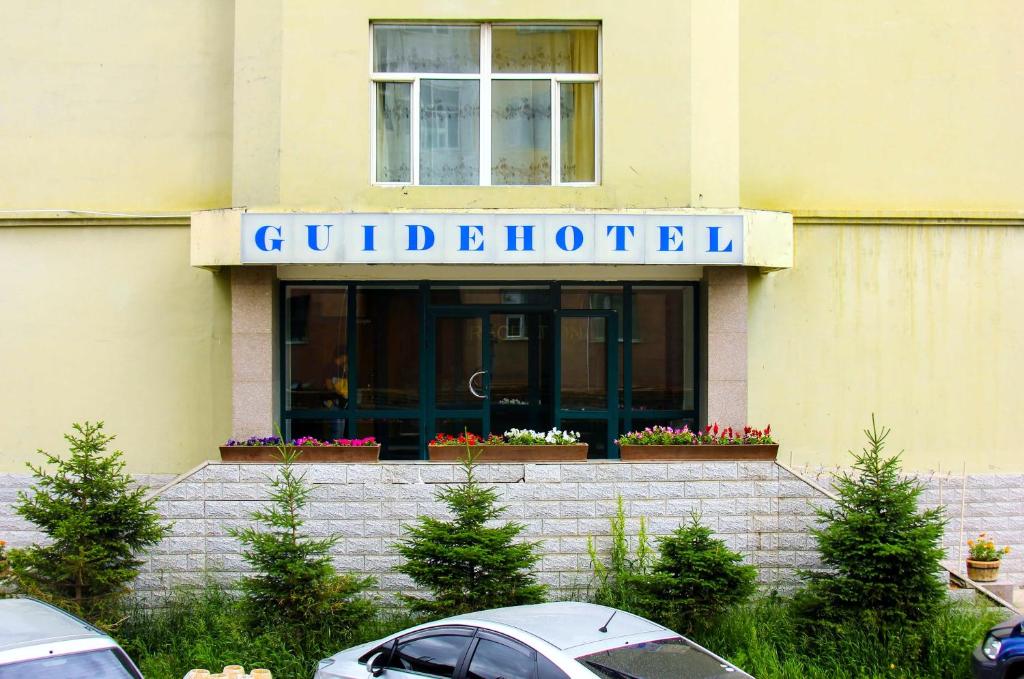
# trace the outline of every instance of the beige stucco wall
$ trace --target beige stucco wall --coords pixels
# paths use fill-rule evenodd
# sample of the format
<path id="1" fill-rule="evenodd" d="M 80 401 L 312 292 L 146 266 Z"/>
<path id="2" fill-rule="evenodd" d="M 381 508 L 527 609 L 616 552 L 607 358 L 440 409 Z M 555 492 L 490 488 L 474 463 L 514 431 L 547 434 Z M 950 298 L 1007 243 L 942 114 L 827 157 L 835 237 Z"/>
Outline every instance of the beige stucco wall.
<path id="1" fill-rule="evenodd" d="M 1019 0 L 864 0 L 853 2 L 812 0 L 745 0 L 740 15 L 740 121 L 741 197 L 744 207 L 769 209 L 880 210 L 1021 209 L 1024 178 L 1024 127 L 1020 123 L 1024 100 L 1021 73 L 1024 67 L 1024 7 Z"/>
<path id="2" fill-rule="evenodd" d="M 1024 227 L 1022 226 L 796 226 L 796 264 L 794 269 L 750 277 L 749 340 L 749 414 L 753 423 L 770 423 L 782 442 L 781 460 L 813 464 L 848 464 L 847 450 L 861 448 L 872 413 L 893 431 L 890 439 L 891 453 L 905 448 L 904 462 L 911 469 L 955 471 L 1016 472 L 1024 470 L 1020 429 L 1022 407 L 1024 316 L 1020 313 L 1024 276 Z"/>
<path id="3" fill-rule="evenodd" d="M 125 451 L 129 472 L 178 473 L 209 457 L 230 432 L 230 305 L 227 276 L 188 267 L 188 228 L 184 226 L 67 227 L 0 227 L 0 358 L 2 385 L 0 389 L 0 471 L 25 472 L 25 461 L 42 462 L 35 449 L 67 452 L 62 436 L 76 420 L 105 420 L 107 432 L 118 434 L 116 445 Z"/>
<path id="4" fill-rule="evenodd" d="M 181 0 L 140 3 L 134 0 L 90 0 L 86 3 L 49 0 L 5 0 L 0 3 L 0 26 L 5 27 L 0 45 L 0 154 L 0 209 L 63 209 L 156 212 L 222 206 L 230 202 L 233 5 L 230 0 Z"/>

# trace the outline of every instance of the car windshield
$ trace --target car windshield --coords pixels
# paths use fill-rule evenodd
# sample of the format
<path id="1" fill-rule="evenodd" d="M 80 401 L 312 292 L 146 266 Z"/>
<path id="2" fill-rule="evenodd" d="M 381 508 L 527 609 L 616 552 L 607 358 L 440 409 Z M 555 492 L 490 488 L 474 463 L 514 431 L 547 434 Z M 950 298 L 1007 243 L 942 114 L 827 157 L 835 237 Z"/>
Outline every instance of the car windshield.
<path id="1" fill-rule="evenodd" d="M 577 660 L 599 675 L 611 679 L 713 679 L 728 677 L 732 679 L 748 676 L 683 638 L 672 638 L 661 640 L 632 644 L 579 657 Z"/>
<path id="2" fill-rule="evenodd" d="M 94 651 L 44 658 L 0 666 L 0 679 L 21 679 L 28 676 L 34 679 L 139 679 L 137 675 L 122 662 L 112 649 Z"/>

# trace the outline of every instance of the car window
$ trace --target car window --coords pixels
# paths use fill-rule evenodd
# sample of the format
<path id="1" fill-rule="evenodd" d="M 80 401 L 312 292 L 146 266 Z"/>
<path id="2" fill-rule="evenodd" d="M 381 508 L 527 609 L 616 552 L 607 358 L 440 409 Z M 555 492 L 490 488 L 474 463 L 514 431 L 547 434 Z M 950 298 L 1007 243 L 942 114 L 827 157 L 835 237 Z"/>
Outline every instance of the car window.
<path id="1" fill-rule="evenodd" d="M 471 636 L 447 634 L 421 636 L 409 641 L 399 642 L 389 664 L 392 668 L 451 679 L 462 656 L 472 640 Z"/>
<path id="2" fill-rule="evenodd" d="M 138 675 L 129 669 L 112 649 L 101 650 L 60 656 L 55 656 L 0 666 L 0 679 L 21 679 L 28 677 L 35 679 L 137 679 Z"/>
<path id="3" fill-rule="evenodd" d="M 528 651 L 486 639 L 480 639 L 472 657 L 467 674 L 468 679 L 534 679 L 535 675 L 536 665 L 533 654 Z"/>
<path id="4" fill-rule="evenodd" d="M 537 658 L 538 670 L 538 679 L 568 679 L 568 676 L 553 662 L 538 652 Z"/>
<path id="5" fill-rule="evenodd" d="M 714 679 L 723 678 L 735 679 L 749 676 L 715 657 L 705 650 L 682 637 L 648 642 L 642 642 L 579 657 L 577 660 L 599 675 L 611 679 Z"/>

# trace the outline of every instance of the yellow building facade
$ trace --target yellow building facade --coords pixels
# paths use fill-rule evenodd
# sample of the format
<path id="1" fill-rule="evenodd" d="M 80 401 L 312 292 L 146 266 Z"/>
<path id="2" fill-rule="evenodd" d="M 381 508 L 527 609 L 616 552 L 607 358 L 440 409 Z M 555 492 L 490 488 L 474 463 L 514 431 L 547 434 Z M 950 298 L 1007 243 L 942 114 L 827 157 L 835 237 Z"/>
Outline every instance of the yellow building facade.
<path id="1" fill-rule="evenodd" d="M 546 284 L 564 312 L 570 290 L 585 290 L 604 342 L 627 312 L 594 284 L 643 292 L 677 285 L 693 336 L 678 340 L 686 376 L 665 389 L 680 403 L 649 410 L 686 423 L 771 424 L 781 444 L 780 460 L 809 465 L 844 464 L 873 413 L 889 427 L 909 469 L 1022 475 L 1018 429 L 1024 321 L 1017 312 L 1024 244 L 1024 133 L 1021 128 L 1024 13 L 1014 0 L 855 3 L 745 0 L 478 2 L 192 1 L 146 6 L 111 0 L 85 5 L 7 0 L 3 23 L 19 27 L 0 47 L 0 85 L 11 94 L 0 116 L 0 298 L 3 307 L 0 472 L 19 474 L 38 448 L 57 450 L 71 421 L 105 419 L 135 474 L 177 474 L 210 457 L 227 437 L 271 433 L 274 423 L 333 421 L 346 434 L 362 434 L 393 405 L 375 396 L 335 418 L 315 414 L 328 400 L 290 373 L 308 336 L 292 328 L 301 313 L 288 290 L 319 286 L 357 296 L 361 285 L 418 284 L 421 295 L 468 282 L 507 301 Z M 480 131 L 463 185 L 419 185 L 411 178 L 383 182 L 379 82 L 407 82 L 374 62 L 375 26 L 470 27 L 493 55 L 503 30 L 580 29 L 598 57 L 545 79 L 532 70 L 497 77 L 497 60 L 457 76 L 494 101 L 526 82 L 548 107 L 547 181 L 500 185 L 497 155 L 521 121 L 490 116 L 488 140 Z M 743 253 L 736 262 L 473 263 L 245 261 L 244 222 L 262 214 L 268 226 L 297 214 L 301 225 L 347 214 L 587 218 L 621 215 L 675 219 L 735 217 L 743 222 Z M 395 382 L 377 390 L 405 399 L 404 423 L 420 448 L 445 423 L 473 417 L 415 410 L 442 392 L 440 372 L 403 397 Z M 633 388 L 600 414 L 605 440 L 618 428 L 654 423 L 639 405 L 651 390 L 634 375 Z M 418 172 L 423 179 L 425 150 L 458 148 L 421 109 Z M 592 156 L 579 152 L 565 131 L 570 123 L 592 137 Z M 440 79 L 415 73 L 408 80 L 418 102 Z M 564 407 L 543 425 L 598 421 Z M 567 97 L 582 92 L 594 112 L 565 114 Z M 629 331 L 633 341 L 668 327 L 635 321 Z M 622 357 L 609 374 L 620 381 L 641 360 Z M 592 170 L 551 162 L 555 146 Z M 316 406 L 296 415 L 289 403 L 301 395 Z M 350 303 L 354 314 L 376 303 L 371 295 Z M 530 321 L 502 316 L 503 332 Z M 307 360 L 321 362 L 338 347 L 325 347 Z M 477 126 L 489 117 L 479 98 Z M 558 180 L 578 171 L 585 181 Z M 562 318 L 561 337 L 575 324 Z"/>

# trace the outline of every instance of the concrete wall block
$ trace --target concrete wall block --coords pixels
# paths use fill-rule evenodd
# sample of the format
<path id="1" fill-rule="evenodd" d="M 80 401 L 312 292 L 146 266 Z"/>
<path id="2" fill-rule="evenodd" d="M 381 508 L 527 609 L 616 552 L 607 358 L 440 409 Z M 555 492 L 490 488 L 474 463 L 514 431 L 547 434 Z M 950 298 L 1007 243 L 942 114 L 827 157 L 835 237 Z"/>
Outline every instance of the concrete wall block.
<path id="1" fill-rule="evenodd" d="M 540 501 L 528 503 L 526 512 L 530 518 L 561 518 L 561 510 L 560 503 L 556 501 Z"/>
<path id="2" fill-rule="evenodd" d="M 815 507 L 821 503 L 813 498 L 779 498 L 779 512 L 791 515 L 810 516 L 815 515 Z"/>
<path id="3" fill-rule="evenodd" d="M 758 481 L 754 483 L 754 495 L 758 497 L 779 497 L 780 483 L 779 481 Z"/>
<path id="4" fill-rule="evenodd" d="M 256 501 L 266 501 L 269 497 L 268 489 L 264 484 L 252 482 L 240 483 L 228 483 L 222 484 L 219 496 L 207 496 L 207 499 L 239 500 Z"/>
<path id="5" fill-rule="evenodd" d="M 753 522 L 751 517 L 734 516 L 728 517 L 724 516 L 718 518 L 718 533 L 722 534 L 733 533 L 746 533 L 752 530 Z"/>
<path id="6" fill-rule="evenodd" d="M 414 501 L 407 501 L 403 502 L 382 502 L 382 512 L 379 518 L 392 519 L 414 519 L 418 517 L 417 508 L 417 503 Z"/>
<path id="7" fill-rule="evenodd" d="M 482 464 L 476 467 L 475 474 L 478 481 L 489 483 L 519 483 L 524 481 L 525 473 L 523 464 L 506 464 Z"/>
<path id="8" fill-rule="evenodd" d="M 588 462 L 584 464 L 593 464 L 596 470 L 597 476 L 597 482 L 616 482 L 629 480 L 631 477 L 631 472 L 629 468 L 629 464 L 615 460 L 607 460 L 598 462 Z"/>
<path id="9" fill-rule="evenodd" d="M 241 482 L 266 483 L 274 479 L 278 478 L 280 471 L 280 465 L 272 464 L 265 464 L 247 463 L 238 465 L 239 472 L 238 481 Z M 313 479 L 307 476 L 307 481 L 314 482 Z"/>
<path id="10" fill-rule="evenodd" d="M 361 537 L 346 539 L 339 543 L 345 555 L 379 556 L 387 552 L 392 553 L 390 546 L 393 541 L 380 537 Z"/>
<path id="11" fill-rule="evenodd" d="M 216 500 L 208 500 L 202 503 L 201 510 L 198 516 L 204 516 L 208 519 L 213 518 L 240 518 L 248 515 L 250 510 L 247 503 L 240 501 Z M 191 514 L 185 518 L 198 518 Z M 200 506 L 198 502 L 189 504 L 196 506 Z"/>
<path id="12" fill-rule="evenodd" d="M 755 480 L 775 480 L 779 478 L 779 468 L 774 462 L 764 462 L 748 461 L 746 462 L 738 462 L 737 467 L 738 477 L 742 479 Z"/>
<path id="13" fill-rule="evenodd" d="M 734 462 L 703 462 L 701 466 L 701 478 L 705 480 L 734 480 L 740 478 L 738 470 L 738 463 Z"/>
<path id="14" fill-rule="evenodd" d="M 386 484 L 405 484 L 420 483 L 420 465 L 412 464 L 389 464 L 383 466 L 383 482 Z"/>
<path id="15" fill-rule="evenodd" d="M 751 538 L 749 533 L 726 533 L 719 536 L 723 541 L 728 549 L 746 554 L 749 550 Z"/>
<path id="16" fill-rule="evenodd" d="M 685 490 L 686 497 L 695 498 L 715 498 L 719 497 L 721 483 L 713 481 L 694 481 L 692 482 L 687 482 Z"/>
<path id="17" fill-rule="evenodd" d="M 198 553 L 206 551 L 206 542 L 204 536 L 194 535 L 188 536 L 176 536 L 166 537 L 159 543 L 158 548 L 165 554 L 177 554 Z"/>
<path id="18" fill-rule="evenodd" d="M 585 537 L 562 537 L 556 540 L 551 540 L 547 542 L 557 543 L 558 551 L 565 553 L 588 554 L 588 539 Z"/>
<path id="19" fill-rule="evenodd" d="M 321 483 L 336 484 L 344 484 L 349 482 L 348 477 L 349 465 L 343 464 L 310 464 L 308 469 L 305 473 L 305 479 L 308 483 L 317 484 Z M 377 473 L 379 477 L 379 469 Z"/>
<path id="20" fill-rule="evenodd" d="M 746 480 L 738 481 L 721 481 L 719 484 L 721 498 L 748 498 L 754 496 L 756 491 L 754 482 Z"/>
<path id="21" fill-rule="evenodd" d="M 600 465 L 583 462 L 579 463 L 569 463 L 557 466 L 560 471 L 560 478 L 552 480 L 556 481 L 579 483 L 594 483 L 599 481 L 598 474 Z"/>
<path id="22" fill-rule="evenodd" d="M 551 482 L 558 482 L 562 480 L 562 473 L 563 465 L 555 464 L 524 464 L 524 479 L 526 483 Z"/>
<path id="23" fill-rule="evenodd" d="M 647 523 L 647 528 L 648 534 L 655 536 L 664 536 L 670 534 L 678 528 L 684 523 L 688 522 L 688 518 L 676 517 L 656 517 L 650 519 Z M 718 528 L 718 521 L 715 517 L 701 521 L 717 532 Z M 628 535 L 637 535 L 635 530 L 626 534 Z"/>
<path id="24" fill-rule="evenodd" d="M 455 472 L 458 471 L 460 480 L 465 477 L 460 468 L 452 464 L 425 463 L 417 465 L 420 480 L 425 483 L 430 484 L 440 484 L 453 482 L 456 478 Z"/>
<path id="25" fill-rule="evenodd" d="M 649 499 L 664 499 L 668 500 L 687 498 L 687 482 L 679 481 L 669 481 L 663 482 L 650 483 Z"/>
<path id="26" fill-rule="evenodd" d="M 365 557 L 360 555 L 332 555 L 331 562 L 335 569 L 343 573 L 360 573 L 366 571 L 365 562 Z"/>
<path id="27" fill-rule="evenodd" d="M 577 519 L 560 519 L 552 518 L 550 519 L 543 519 L 541 530 L 541 536 L 574 536 L 579 534 L 579 524 Z"/>
<path id="28" fill-rule="evenodd" d="M 666 469 L 666 479 L 669 481 L 683 481 L 700 480 L 704 479 L 703 463 L 698 461 L 688 461 L 686 462 L 676 462 L 668 463 Z"/>
<path id="29" fill-rule="evenodd" d="M 998 518 L 1011 517 L 1018 519 L 1024 515 L 1024 504 L 1019 500 L 1015 501 L 989 502 L 979 503 L 971 508 L 971 513 L 977 517 L 992 517 L 998 519 L 993 524 L 993 530 L 1000 528 L 1012 528 L 1014 523 L 1019 525 L 1019 520 L 1007 523 L 1008 522 L 999 521 Z"/>
<path id="30" fill-rule="evenodd" d="M 674 512 L 668 511 L 668 500 L 633 500 L 628 503 L 628 508 L 627 515 L 635 517 L 658 517 L 675 516 Z"/>
<path id="31" fill-rule="evenodd" d="M 227 537 L 212 537 L 198 538 L 203 540 L 204 544 L 204 550 L 207 554 L 230 553 L 238 553 L 242 551 L 242 545 L 234 537 Z"/>
<path id="32" fill-rule="evenodd" d="M 667 500 L 667 511 L 668 515 L 684 518 L 689 517 L 692 512 L 706 512 L 713 515 L 720 515 L 726 512 L 709 510 L 704 509 L 705 503 L 710 503 L 727 502 L 716 500 L 703 500 L 695 498 L 684 498 L 680 499 L 673 499 Z M 732 506 L 735 504 L 730 501 L 728 504 Z"/>
<path id="33" fill-rule="evenodd" d="M 397 520 L 366 520 L 364 526 L 364 534 L 368 537 L 376 537 L 397 538 L 400 534 L 400 522 Z"/>
<path id="34" fill-rule="evenodd" d="M 379 574 L 392 572 L 400 563 L 400 558 L 396 555 L 384 555 L 380 556 L 367 556 L 363 557 L 365 566 L 364 567 L 365 572 L 373 574 Z"/>
<path id="35" fill-rule="evenodd" d="M 547 555 L 542 558 L 541 569 L 548 572 L 559 571 L 575 571 L 578 566 L 578 560 L 577 555 L 573 554 L 568 555 L 563 554 L 559 555 Z"/>
<path id="36" fill-rule="evenodd" d="M 616 498 L 615 484 L 599 482 L 600 483 L 580 483 L 578 486 L 578 496 L 580 500 L 608 500 Z"/>
<path id="37" fill-rule="evenodd" d="M 211 463 L 204 468 L 205 474 L 201 479 L 206 482 L 226 482 L 235 483 L 239 482 L 240 468 L 239 464 L 227 463 L 223 464 L 219 463 Z"/>
<path id="38" fill-rule="evenodd" d="M 651 489 L 652 485 L 658 485 L 645 482 L 623 482 L 615 485 L 615 492 L 617 496 L 621 496 L 625 500 L 642 500 L 651 498 Z"/>
<path id="39" fill-rule="evenodd" d="M 634 481 L 668 481 L 667 473 L 668 465 L 664 463 L 646 462 L 648 463 L 634 463 L 629 465 L 630 473 L 630 478 Z"/>

